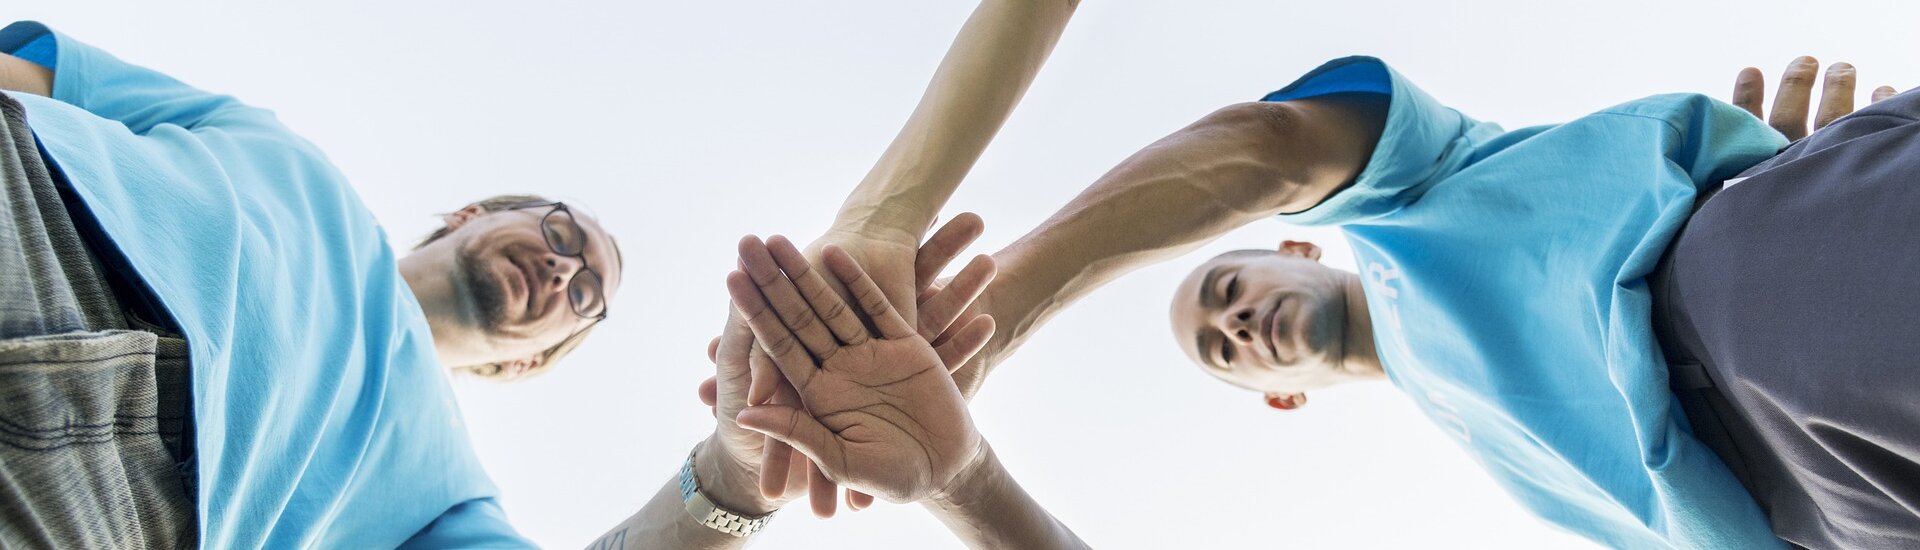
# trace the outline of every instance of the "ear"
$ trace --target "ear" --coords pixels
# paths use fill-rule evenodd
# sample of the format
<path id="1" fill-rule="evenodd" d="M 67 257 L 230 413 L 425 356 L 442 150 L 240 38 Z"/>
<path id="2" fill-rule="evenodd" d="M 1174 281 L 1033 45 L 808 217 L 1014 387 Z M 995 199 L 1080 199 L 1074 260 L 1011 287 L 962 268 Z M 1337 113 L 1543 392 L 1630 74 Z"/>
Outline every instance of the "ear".
<path id="1" fill-rule="evenodd" d="M 1310 242 L 1300 241 L 1284 240 L 1279 247 L 1279 252 L 1283 254 L 1296 256 L 1315 261 L 1319 261 L 1322 254 L 1322 249 L 1318 246 Z"/>
<path id="2" fill-rule="evenodd" d="M 1272 408 L 1285 411 L 1298 409 L 1306 404 L 1307 398 L 1304 393 L 1281 394 L 1269 393 L 1265 395 L 1266 404 Z"/>
<path id="3" fill-rule="evenodd" d="M 488 212 L 485 208 L 478 204 L 472 204 L 457 211 L 443 215 L 442 219 L 449 231 L 456 230 L 467 223 Z"/>

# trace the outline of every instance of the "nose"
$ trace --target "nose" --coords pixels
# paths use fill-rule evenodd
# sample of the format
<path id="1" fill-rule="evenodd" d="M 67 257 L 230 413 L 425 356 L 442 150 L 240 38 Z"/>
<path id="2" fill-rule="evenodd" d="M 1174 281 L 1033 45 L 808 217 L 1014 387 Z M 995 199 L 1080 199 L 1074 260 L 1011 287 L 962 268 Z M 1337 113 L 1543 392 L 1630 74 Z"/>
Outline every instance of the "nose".
<path id="1" fill-rule="evenodd" d="M 542 261 L 545 271 L 543 286 L 550 290 L 555 291 L 564 289 L 575 273 L 581 270 L 583 263 L 581 259 L 550 252 L 543 257 Z"/>
<path id="2" fill-rule="evenodd" d="M 1252 307 L 1239 307 L 1223 310 L 1216 320 L 1216 325 L 1229 339 L 1242 344 L 1251 343 L 1254 339 L 1255 326 L 1253 320 L 1254 315 Z"/>

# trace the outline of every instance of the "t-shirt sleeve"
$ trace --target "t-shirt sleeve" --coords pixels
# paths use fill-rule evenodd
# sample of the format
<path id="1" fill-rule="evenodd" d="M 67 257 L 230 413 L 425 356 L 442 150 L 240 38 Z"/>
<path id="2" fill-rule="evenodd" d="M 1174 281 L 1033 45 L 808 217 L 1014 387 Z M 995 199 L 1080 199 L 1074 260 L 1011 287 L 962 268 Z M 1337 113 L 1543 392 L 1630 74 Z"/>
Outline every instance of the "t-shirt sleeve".
<path id="1" fill-rule="evenodd" d="M 1472 119 L 1439 103 L 1377 58 L 1355 56 L 1330 61 L 1287 86 L 1263 97 L 1262 101 L 1289 101 L 1341 93 L 1368 93 L 1390 95 L 1388 116 L 1379 140 L 1362 173 L 1351 184 L 1309 210 L 1278 216 L 1282 221 L 1302 225 L 1333 225 L 1353 222 L 1386 214 L 1408 203 L 1428 187 L 1458 170 L 1472 157 L 1473 145 L 1499 132 L 1499 127 Z"/>
<path id="2" fill-rule="evenodd" d="M 136 134 L 145 134 L 158 125 L 169 124 L 193 130 L 216 127 L 232 130 L 253 129 L 285 133 L 270 111 L 248 106 L 231 97 L 202 91 L 161 73 L 123 61 L 103 51 L 54 31 L 41 23 L 27 21 L 14 23 L 0 30 L 0 50 L 51 69 L 55 74 L 51 98 L 78 107 L 100 117 L 122 123 Z"/>
<path id="3" fill-rule="evenodd" d="M 479 498 L 455 505 L 399 547 L 403 550 L 457 549 L 533 549 L 537 547 L 517 533 L 508 522 L 504 511 L 493 498 Z"/>

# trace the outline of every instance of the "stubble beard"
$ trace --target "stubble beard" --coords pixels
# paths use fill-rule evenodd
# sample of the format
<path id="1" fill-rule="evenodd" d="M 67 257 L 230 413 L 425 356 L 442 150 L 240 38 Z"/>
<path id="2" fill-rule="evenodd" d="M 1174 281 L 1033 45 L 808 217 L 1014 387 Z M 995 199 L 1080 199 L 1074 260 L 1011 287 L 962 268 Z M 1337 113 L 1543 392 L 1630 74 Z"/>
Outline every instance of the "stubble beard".
<path id="1" fill-rule="evenodd" d="M 456 252 L 456 271 L 462 279 L 461 284 L 467 295 L 467 315 L 473 326 L 487 333 L 495 333 L 503 323 L 505 315 L 505 299 L 504 292 L 493 273 L 473 257 L 475 252 L 463 249 Z"/>

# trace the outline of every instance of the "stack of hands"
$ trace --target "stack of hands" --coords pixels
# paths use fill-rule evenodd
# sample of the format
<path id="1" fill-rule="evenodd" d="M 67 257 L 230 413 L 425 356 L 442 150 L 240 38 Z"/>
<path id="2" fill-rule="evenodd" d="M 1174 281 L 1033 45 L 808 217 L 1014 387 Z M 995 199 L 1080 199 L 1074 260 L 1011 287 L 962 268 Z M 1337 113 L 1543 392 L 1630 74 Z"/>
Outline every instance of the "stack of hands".
<path id="1" fill-rule="evenodd" d="M 990 256 L 977 256 L 948 282 L 935 279 L 983 230 L 979 217 L 965 213 L 944 226 L 918 248 L 839 234 L 821 240 L 813 261 L 784 237 L 742 239 L 739 270 L 728 275 L 727 285 L 735 310 L 721 336 L 708 347 L 718 373 L 699 388 L 702 400 L 713 407 L 718 427 L 696 457 L 696 472 L 710 497 L 723 506 L 749 514 L 771 513 L 804 492 L 817 516 L 834 514 L 842 485 L 849 509 L 870 507 L 875 495 L 897 503 L 931 500 L 937 506 L 965 493 L 966 484 L 997 464 L 974 425 L 951 372 L 970 362 L 994 335 L 994 320 L 973 305 L 996 273 Z"/>

